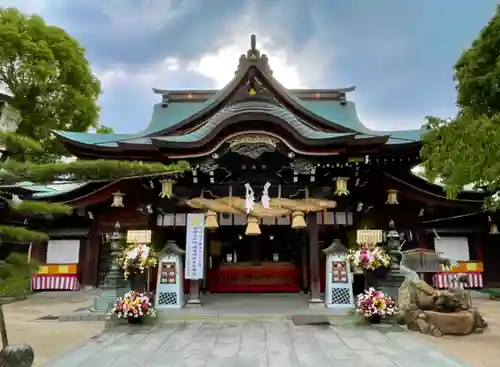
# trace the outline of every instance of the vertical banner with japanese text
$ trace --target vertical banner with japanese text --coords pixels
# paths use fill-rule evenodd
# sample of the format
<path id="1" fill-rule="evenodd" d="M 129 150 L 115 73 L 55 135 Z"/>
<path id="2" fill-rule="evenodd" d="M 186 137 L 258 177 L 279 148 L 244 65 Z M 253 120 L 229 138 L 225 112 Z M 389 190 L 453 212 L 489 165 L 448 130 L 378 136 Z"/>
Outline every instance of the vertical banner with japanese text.
<path id="1" fill-rule="evenodd" d="M 204 222 L 205 218 L 203 213 L 191 213 L 187 215 L 186 240 L 186 246 L 185 279 L 203 279 L 204 275 L 204 228 Z"/>

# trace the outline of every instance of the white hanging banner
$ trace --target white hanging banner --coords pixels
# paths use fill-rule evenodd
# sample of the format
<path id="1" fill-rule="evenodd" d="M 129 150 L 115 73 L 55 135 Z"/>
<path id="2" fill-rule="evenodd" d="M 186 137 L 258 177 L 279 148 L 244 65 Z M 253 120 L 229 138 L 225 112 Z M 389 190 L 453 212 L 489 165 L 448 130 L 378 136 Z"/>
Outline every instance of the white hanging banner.
<path id="1" fill-rule="evenodd" d="M 80 244 L 80 240 L 49 240 L 47 245 L 46 262 L 48 264 L 79 264 Z"/>
<path id="2" fill-rule="evenodd" d="M 205 218 L 203 213 L 191 213 L 187 215 L 186 244 L 186 248 L 185 279 L 203 279 L 204 275 L 204 228 L 204 222 Z"/>

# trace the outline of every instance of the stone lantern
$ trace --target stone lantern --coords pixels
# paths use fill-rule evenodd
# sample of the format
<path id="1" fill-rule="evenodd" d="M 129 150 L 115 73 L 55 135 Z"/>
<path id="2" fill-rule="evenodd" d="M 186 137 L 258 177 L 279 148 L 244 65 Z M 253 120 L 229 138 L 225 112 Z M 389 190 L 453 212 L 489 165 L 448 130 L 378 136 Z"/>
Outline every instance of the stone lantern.
<path id="1" fill-rule="evenodd" d="M 405 276 L 400 272 L 400 268 L 402 259 L 401 245 L 401 236 L 395 228 L 394 222 L 391 220 L 389 224 L 389 230 L 386 234 L 387 246 L 387 252 L 391 260 L 390 269 L 386 278 L 380 281 L 380 289 L 397 302 L 398 291 L 405 278 Z"/>
<path id="2" fill-rule="evenodd" d="M 401 245 L 401 237 L 399 233 L 393 228 L 391 228 L 386 234 L 388 253 L 391 259 L 391 269 L 398 270 L 400 269 L 400 265 L 402 260 Z M 392 227 L 395 225 L 392 222 Z"/>
<path id="3" fill-rule="evenodd" d="M 116 222 L 113 233 L 108 237 L 108 241 L 110 241 L 110 255 L 111 265 L 107 274 L 102 288 L 104 292 L 95 298 L 94 309 L 100 311 L 106 311 L 113 305 L 117 298 L 121 297 L 128 291 L 128 283 L 124 278 L 123 271 L 118 263 L 118 259 L 121 249 L 121 241 L 123 236 L 120 232 L 120 226 L 119 222 Z"/>

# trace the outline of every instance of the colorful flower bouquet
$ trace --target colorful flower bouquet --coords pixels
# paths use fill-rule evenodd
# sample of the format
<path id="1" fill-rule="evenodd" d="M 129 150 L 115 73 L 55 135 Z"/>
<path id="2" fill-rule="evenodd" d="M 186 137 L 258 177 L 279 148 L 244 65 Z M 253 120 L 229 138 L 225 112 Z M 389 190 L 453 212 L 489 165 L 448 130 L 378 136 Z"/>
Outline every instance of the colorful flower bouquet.
<path id="1" fill-rule="evenodd" d="M 135 291 L 130 291 L 116 301 L 111 312 L 110 316 L 114 316 L 120 319 L 127 319 L 131 323 L 140 323 L 142 317 L 155 317 L 156 313 L 149 296 Z"/>
<path id="2" fill-rule="evenodd" d="M 127 247 L 122 253 L 119 259 L 119 263 L 124 271 L 124 276 L 126 280 L 131 273 L 144 273 L 145 269 L 156 266 L 157 262 L 156 256 L 151 248 L 145 244 L 134 244 Z"/>
<path id="3" fill-rule="evenodd" d="M 396 306 L 392 298 L 388 296 L 384 293 L 373 288 L 370 288 L 363 293 L 358 295 L 357 300 L 356 314 L 364 316 L 368 320 L 375 323 L 388 316 L 395 315 L 397 310 Z"/>
<path id="4" fill-rule="evenodd" d="M 354 268 L 360 268 L 365 271 L 368 270 L 374 270 L 378 268 L 385 267 L 389 267 L 391 260 L 388 254 L 380 247 L 375 245 L 373 246 L 362 245 L 357 249 L 349 249 L 348 253 L 347 258 L 351 263 Z"/>

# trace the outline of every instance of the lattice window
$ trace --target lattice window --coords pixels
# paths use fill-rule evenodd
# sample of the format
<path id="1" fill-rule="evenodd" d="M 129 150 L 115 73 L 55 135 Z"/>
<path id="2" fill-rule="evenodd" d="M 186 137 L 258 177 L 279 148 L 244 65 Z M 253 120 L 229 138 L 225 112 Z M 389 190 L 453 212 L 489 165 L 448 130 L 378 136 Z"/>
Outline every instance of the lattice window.
<path id="1" fill-rule="evenodd" d="M 158 306 L 173 305 L 177 304 L 178 302 L 177 297 L 177 293 L 175 292 L 160 292 L 158 298 Z"/>
<path id="2" fill-rule="evenodd" d="M 348 288 L 332 288 L 332 304 L 341 305 L 347 305 L 351 304 L 350 293 Z"/>

